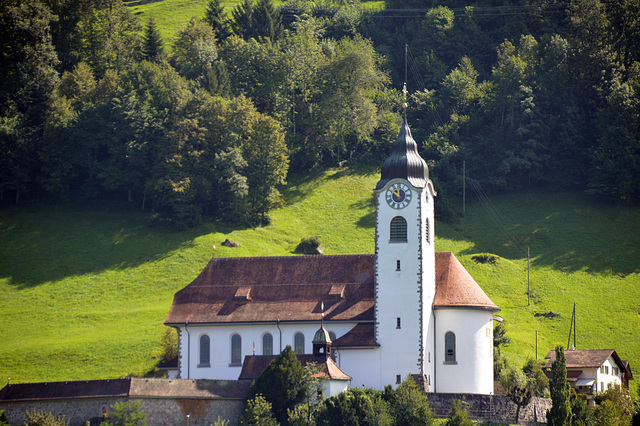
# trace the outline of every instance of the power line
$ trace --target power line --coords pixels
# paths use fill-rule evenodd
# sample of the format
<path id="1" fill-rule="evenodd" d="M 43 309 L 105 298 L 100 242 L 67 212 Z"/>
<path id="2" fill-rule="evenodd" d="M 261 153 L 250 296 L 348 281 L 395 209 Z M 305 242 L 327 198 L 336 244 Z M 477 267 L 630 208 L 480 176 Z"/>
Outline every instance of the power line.
<path id="1" fill-rule="evenodd" d="M 494 223 L 512 245 L 521 251 L 523 255 L 527 255 L 527 249 L 524 245 L 524 242 L 514 234 L 510 232 L 505 220 L 495 207 L 493 205 L 478 181 L 474 179 L 469 179 L 471 182 L 471 186 L 474 193 L 487 213 L 493 221 Z"/>

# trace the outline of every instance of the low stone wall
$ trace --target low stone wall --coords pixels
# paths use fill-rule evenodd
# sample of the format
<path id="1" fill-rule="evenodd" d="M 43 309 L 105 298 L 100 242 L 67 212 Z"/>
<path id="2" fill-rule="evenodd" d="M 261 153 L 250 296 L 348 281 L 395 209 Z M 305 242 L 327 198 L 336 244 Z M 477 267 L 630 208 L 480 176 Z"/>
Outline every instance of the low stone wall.
<path id="1" fill-rule="evenodd" d="M 495 395 L 453 394 L 447 394 L 440 393 L 436 394 L 429 394 L 429 404 L 436 417 L 445 417 L 449 414 L 452 402 L 457 399 L 461 399 L 467 402 L 469 415 L 472 419 L 500 423 L 515 423 L 515 419 L 517 407 L 507 396 Z M 551 407 L 551 400 L 542 398 L 533 398 L 529 405 L 521 408 L 519 415 L 519 424 L 535 425 L 546 424 L 546 413 Z"/>
<path id="2" fill-rule="evenodd" d="M 208 426 L 214 424 L 218 418 L 229 421 L 230 426 L 236 426 L 243 409 L 243 400 L 207 399 L 165 398 L 130 398 L 131 401 L 142 400 L 142 410 L 147 413 L 147 424 L 152 425 L 175 425 Z M 56 416 L 62 416 L 69 421 L 70 426 L 84 426 L 88 420 L 92 425 L 99 424 L 104 407 L 109 407 L 118 402 L 124 402 L 130 399 L 125 398 L 56 400 L 23 402 L 0 403 L 0 410 L 6 410 L 7 419 L 10 425 L 22 425 L 26 417 L 26 413 L 35 411 L 50 412 Z M 190 418 L 187 424 L 187 414 Z"/>

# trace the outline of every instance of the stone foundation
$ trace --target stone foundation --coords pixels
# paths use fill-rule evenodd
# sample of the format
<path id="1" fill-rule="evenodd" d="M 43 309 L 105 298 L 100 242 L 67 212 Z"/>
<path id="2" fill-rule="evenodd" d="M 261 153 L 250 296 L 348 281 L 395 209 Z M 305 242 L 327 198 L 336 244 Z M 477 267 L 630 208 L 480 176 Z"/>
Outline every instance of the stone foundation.
<path id="1" fill-rule="evenodd" d="M 468 409 L 469 417 L 475 420 L 480 420 L 489 422 L 506 423 L 515 423 L 515 419 L 517 407 L 507 396 L 497 395 L 453 394 L 447 394 L 440 393 L 428 395 L 430 407 L 436 417 L 445 417 L 449 414 L 452 402 L 457 399 L 461 399 L 468 403 Z M 551 407 L 551 400 L 542 398 L 533 398 L 529 405 L 521 408 L 519 415 L 519 424 L 535 425 L 546 424 L 546 413 Z"/>

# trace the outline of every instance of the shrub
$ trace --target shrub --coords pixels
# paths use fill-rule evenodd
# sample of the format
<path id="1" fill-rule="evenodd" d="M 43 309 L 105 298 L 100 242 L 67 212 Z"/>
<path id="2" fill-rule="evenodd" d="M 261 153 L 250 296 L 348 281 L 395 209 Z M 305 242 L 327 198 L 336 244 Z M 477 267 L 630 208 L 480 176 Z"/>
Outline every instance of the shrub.
<path id="1" fill-rule="evenodd" d="M 25 421 L 24 426 L 68 426 L 69 422 L 62 416 L 55 416 L 50 412 L 46 412 L 35 411 L 31 412 L 27 412 Z"/>
<path id="2" fill-rule="evenodd" d="M 239 420 L 239 426 L 276 426 L 279 424 L 273 416 L 272 411 L 272 406 L 262 395 L 258 394 L 253 398 L 248 401 L 244 411 Z"/>
<path id="3" fill-rule="evenodd" d="M 103 425 L 114 426 L 146 426 L 147 413 L 141 410 L 142 401 L 128 401 L 126 402 L 117 402 L 111 407 L 109 420 L 101 424 Z"/>
<path id="4" fill-rule="evenodd" d="M 452 402 L 451 410 L 448 417 L 446 422 L 443 424 L 446 426 L 472 426 L 475 424 L 468 418 L 468 404 L 462 400 L 457 399 Z"/>

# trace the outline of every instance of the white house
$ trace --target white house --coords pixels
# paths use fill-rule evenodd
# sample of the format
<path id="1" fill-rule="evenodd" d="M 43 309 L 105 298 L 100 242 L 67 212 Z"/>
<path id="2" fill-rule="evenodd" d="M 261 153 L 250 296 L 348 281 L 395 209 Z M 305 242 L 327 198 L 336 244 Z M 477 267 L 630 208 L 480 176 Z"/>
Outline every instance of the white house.
<path id="1" fill-rule="evenodd" d="M 588 395 L 589 404 L 594 406 L 593 393 L 605 391 L 611 387 L 618 386 L 628 388 L 628 381 L 633 379 L 629 362 L 620 358 L 614 349 L 588 350 L 570 349 L 565 351 L 567 378 L 571 386 L 579 393 Z M 556 358 L 555 350 L 551 350 L 544 358 L 549 360 L 543 368 L 551 379 L 551 367 Z"/>
<path id="2" fill-rule="evenodd" d="M 165 324 L 177 329 L 179 337 L 178 377 L 196 379 L 238 379 L 245 364 L 255 355 L 273 356 L 290 344 L 298 355 L 313 353 L 312 339 L 324 314 L 324 325 L 332 342 L 332 359 L 341 373 L 352 377 L 352 385 L 383 389 L 386 384 L 396 385 L 410 374 L 420 376 L 429 392 L 489 394 L 493 393 L 493 314 L 500 310 L 485 294 L 452 253 L 436 253 L 434 246 L 434 190 L 425 161 L 420 156 L 405 119 L 391 154 L 382 167 L 380 180 L 374 189 L 376 206 L 375 254 L 364 255 L 213 258 L 199 276 L 190 284 L 176 294 Z"/>

